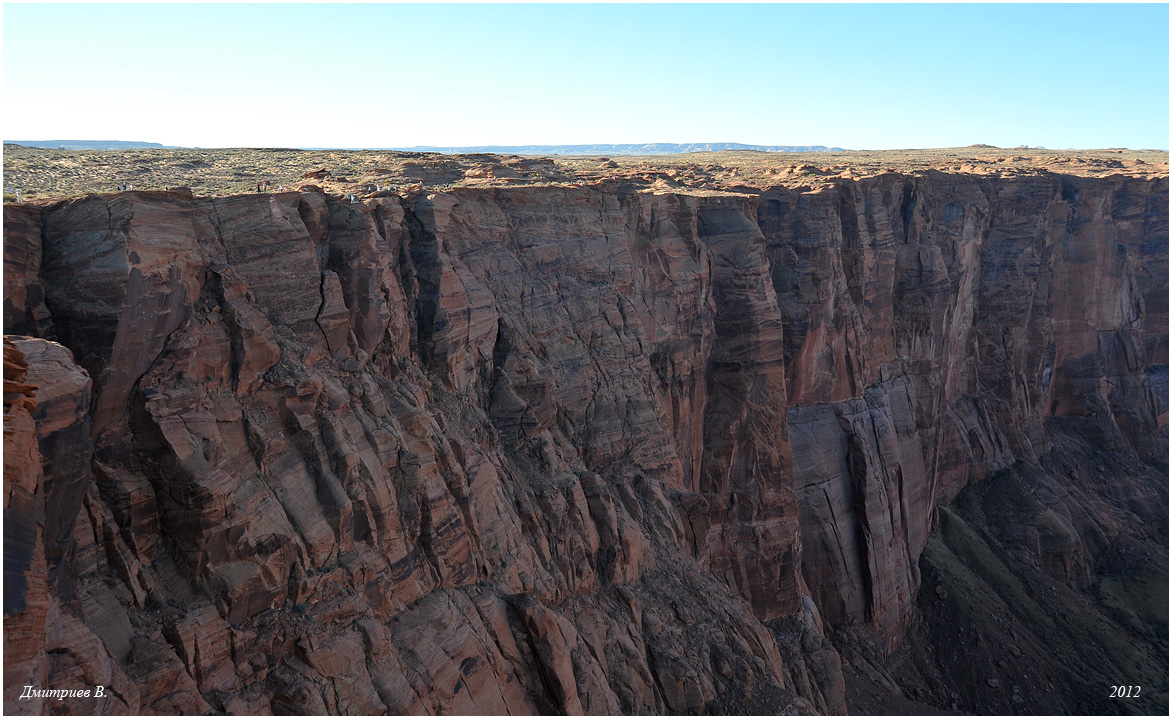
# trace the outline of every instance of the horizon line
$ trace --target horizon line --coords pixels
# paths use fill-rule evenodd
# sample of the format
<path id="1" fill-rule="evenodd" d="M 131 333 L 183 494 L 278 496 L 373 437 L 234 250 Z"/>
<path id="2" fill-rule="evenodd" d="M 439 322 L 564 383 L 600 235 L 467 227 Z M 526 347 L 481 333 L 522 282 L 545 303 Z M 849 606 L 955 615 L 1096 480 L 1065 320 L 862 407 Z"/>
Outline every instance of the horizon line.
<path id="1" fill-rule="evenodd" d="M 585 149 L 590 148 L 624 148 L 654 146 L 692 146 L 719 145 L 736 146 L 715 150 L 702 149 L 679 153 L 684 154 L 729 151 L 747 151 L 770 152 L 767 148 L 784 148 L 771 151 L 777 154 L 789 152 L 796 154 L 824 152 L 886 152 L 963 149 L 1073 151 L 1120 150 L 1139 152 L 1170 152 L 1167 148 L 1132 148 L 1124 146 L 1082 147 L 1051 147 L 1040 145 L 997 146 L 985 143 L 972 143 L 965 145 L 946 145 L 931 147 L 849 148 L 817 144 L 780 143 L 766 144 L 731 142 L 688 142 L 558 143 L 503 144 L 483 143 L 466 145 L 440 144 L 401 146 L 358 146 L 222 145 L 218 146 L 184 145 L 169 145 L 157 142 L 133 140 L 96 140 L 68 139 L 38 140 L 26 139 L 22 140 L 3 140 L 2 145 L 13 145 L 35 149 L 67 149 L 77 151 L 111 151 L 122 149 L 232 150 L 239 149 L 317 151 L 362 151 L 429 152 L 440 154 L 448 154 L 465 152 L 493 154 L 497 152 L 541 148 Z M 72 148 L 44 147 L 49 143 L 58 143 L 139 145 L 142 147 L 112 148 Z"/>

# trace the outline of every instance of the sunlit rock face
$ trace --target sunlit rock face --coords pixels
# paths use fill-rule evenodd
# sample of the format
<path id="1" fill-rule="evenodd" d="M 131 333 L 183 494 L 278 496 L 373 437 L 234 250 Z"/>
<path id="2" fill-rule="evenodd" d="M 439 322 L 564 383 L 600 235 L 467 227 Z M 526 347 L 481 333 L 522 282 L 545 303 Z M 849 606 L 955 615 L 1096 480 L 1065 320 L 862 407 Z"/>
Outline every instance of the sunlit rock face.
<path id="1" fill-rule="evenodd" d="M 899 645 L 920 584 L 919 558 L 934 528 L 936 505 L 986 475 L 1045 454 L 1053 418 L 1066 418 L 1089 441 L 1151 459 L 1167 454 L 1167 180 L 1037 178 L 995 179 L 928 173 L 847 180 L 828 189 L 685 194 L 640 191 L 623 182 L 374 196 L 357 203 L 312 191 L 206 199 L 142 192 L 5 208 L 5 332 L 38 337 L 5 344 L 18 396 L 5 393 L 5 510 L 24 547 L 19 572 L 6 570 L 5 711 L 37 714 L 42 708 L 10 700 L 9 684 L 69 682 L 120 687 L 109 705 L 70 705 L 70 711 L 368 713 L 845 712 L 840 657 L 826 639 L 831 627 L 865 626 L 890 650 Z"/>

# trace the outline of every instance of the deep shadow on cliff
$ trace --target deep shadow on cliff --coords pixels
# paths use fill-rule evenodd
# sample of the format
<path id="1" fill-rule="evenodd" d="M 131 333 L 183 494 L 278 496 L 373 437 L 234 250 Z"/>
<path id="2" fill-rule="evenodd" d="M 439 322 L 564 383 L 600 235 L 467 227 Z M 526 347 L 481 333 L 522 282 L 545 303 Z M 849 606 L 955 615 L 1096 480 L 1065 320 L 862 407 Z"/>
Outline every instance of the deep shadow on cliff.
<path id="1" fill-rule="evenodd" d="M 1152 599 L 1167 586 L 1167 179 L 956 176 L 930 172 L 914 177 L 891 173 L 823 188 L 675 194 L 609 181 L 582 187 L 464 188 L 447 193 L 376 193 L 357 203 L 313 191 L 201 199 L 182 192 L 128 193 L 5 208 L 5 712 L 456 713 L 824 713 L 898 711 L 1129 713 L 1167 710 L 1167 609 Z M 102 700 L 18 700 L 24 687 L 109 686 Z M 1144 684 L 1142 700 L 1102 700 L 1116 684 Z"/>
<path id="2" fill-rule="evenodd" d="M 847 701 L 852 713 L 876 713 L 895 694 L 966 714 L 1162 714 L 1167 708 L 1168 631 L 1167 476 L 1129 454 L 1099 449 L 1055 426 L 1050 450 L 1035 464 L 1021 462 L 963 490 L 952 504 L 939 507 L 940 525 L 921 557 L 922 584 L 904 645 L 889 658 L 875 654 L 863 638 L 846 634 L 834 637 L 851 661 L 847 671 Z M 1143 687 L 1138 698 L 1112 699 L 1109 687 L 1124 684 Z M 1098 680 L 1094 678 L 1126 677 L 1126 681 Z"/>

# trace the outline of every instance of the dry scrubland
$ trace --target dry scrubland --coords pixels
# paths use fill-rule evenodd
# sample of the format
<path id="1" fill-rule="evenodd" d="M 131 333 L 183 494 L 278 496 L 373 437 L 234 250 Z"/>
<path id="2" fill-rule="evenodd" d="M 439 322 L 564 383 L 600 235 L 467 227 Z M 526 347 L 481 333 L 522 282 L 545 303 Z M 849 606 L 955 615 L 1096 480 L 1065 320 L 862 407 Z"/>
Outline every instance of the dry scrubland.
<path id="1" fill-rule="evenodd" d="M 982 145 L 949 149 L 796 153 L 728 152 L 636 157 L 528 157 L 481 154 L 449 155 L 413 152 L 269 149 L 150 149 L 123 151 L 71 151 L 4 145 L 4 188 L 22 188 L 26 197 L 38 201 L 117 191 L 122 184 L 133 184 L 137 191 L 189 186 L 198 197 L 254 192 L 258 182 L 269 181 L 273 190 L 283 184 L 288 191 L 312 183 L 331 193 L 365 193 L 376 184 L 399 191 L 415 184 L 442 189 L 458 186 L 551 185 L 624 178 L 650 187 L 677 192 L 726 190 L 772 186 L 808 187 L 890 171 L 913 174 L 933 170 L 953 173 L 1007 177 L 1051 172 L 1098 178 L 1118 174 L 1133 176 L 1167 176 L 1168 152 L 1123 149 L 1079 150 L 1001 149 Z M 329 175 L 307 179 L 305 174 L 324 169 Z"/>

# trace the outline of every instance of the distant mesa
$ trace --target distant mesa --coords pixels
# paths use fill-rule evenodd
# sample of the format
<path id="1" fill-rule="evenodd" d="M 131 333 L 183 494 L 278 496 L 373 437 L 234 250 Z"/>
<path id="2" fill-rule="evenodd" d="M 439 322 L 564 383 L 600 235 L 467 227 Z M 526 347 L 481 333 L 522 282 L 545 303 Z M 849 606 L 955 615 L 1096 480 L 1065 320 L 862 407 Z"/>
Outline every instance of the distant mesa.
<path id="1" fill-rule="evenodd" d="M 669 155 L 702 152 L 739 151 L 777 152 L 812 152 L 843 151 L 843 148 L 817 145 L 778 145 L 770 146 L 735 143 L 646 143 L 642 144 L 534 145 L 512 146 L 489 145 L 456 147 L 436 146 L 424 146 L 393 148 L 389 149 L 419 152 L 433 152 L 447 154 L 489 153 L 497 154 L 542 155 L 615 155 L 622 156 Z"/>
<path id="2" fill-rule="evenodd" d="M 142 149 L 179 149 L 178 146 L 167 146 L 157 143 L 130 141 L 102 140 L 56 140 L 34 141 L 14 141 L 5 141 L 5 144 L 18 145 L 28 147 L 70 150 L 119 150 Z"/>
<path id="3" fill-rule="evenodd" d="M 327 147 L 295 148 L 307 150 L 362 149 L 451 154 L 489 153 L 495 154 L 540 155 L 614 155 L 620 156 L 669 155 L 702 152 L 741 151 L 776 152 L 810 152 L 843 151 L 844 148 L 815 145 L 753 145 L 738 143 L 644 143 L 640 144 L 533 145 L 512 146 L 496 145 L 470 146 L 434 146 L 349 148 Z M 145 142 L 104 140 L 66 140 L 22 141 L 13 140 L 4 144 L 37 148 L 73 150 L 186 149 L 199 149 Z M 276 151 L 294 148 L 250 148 L 252 149 Z"/>

